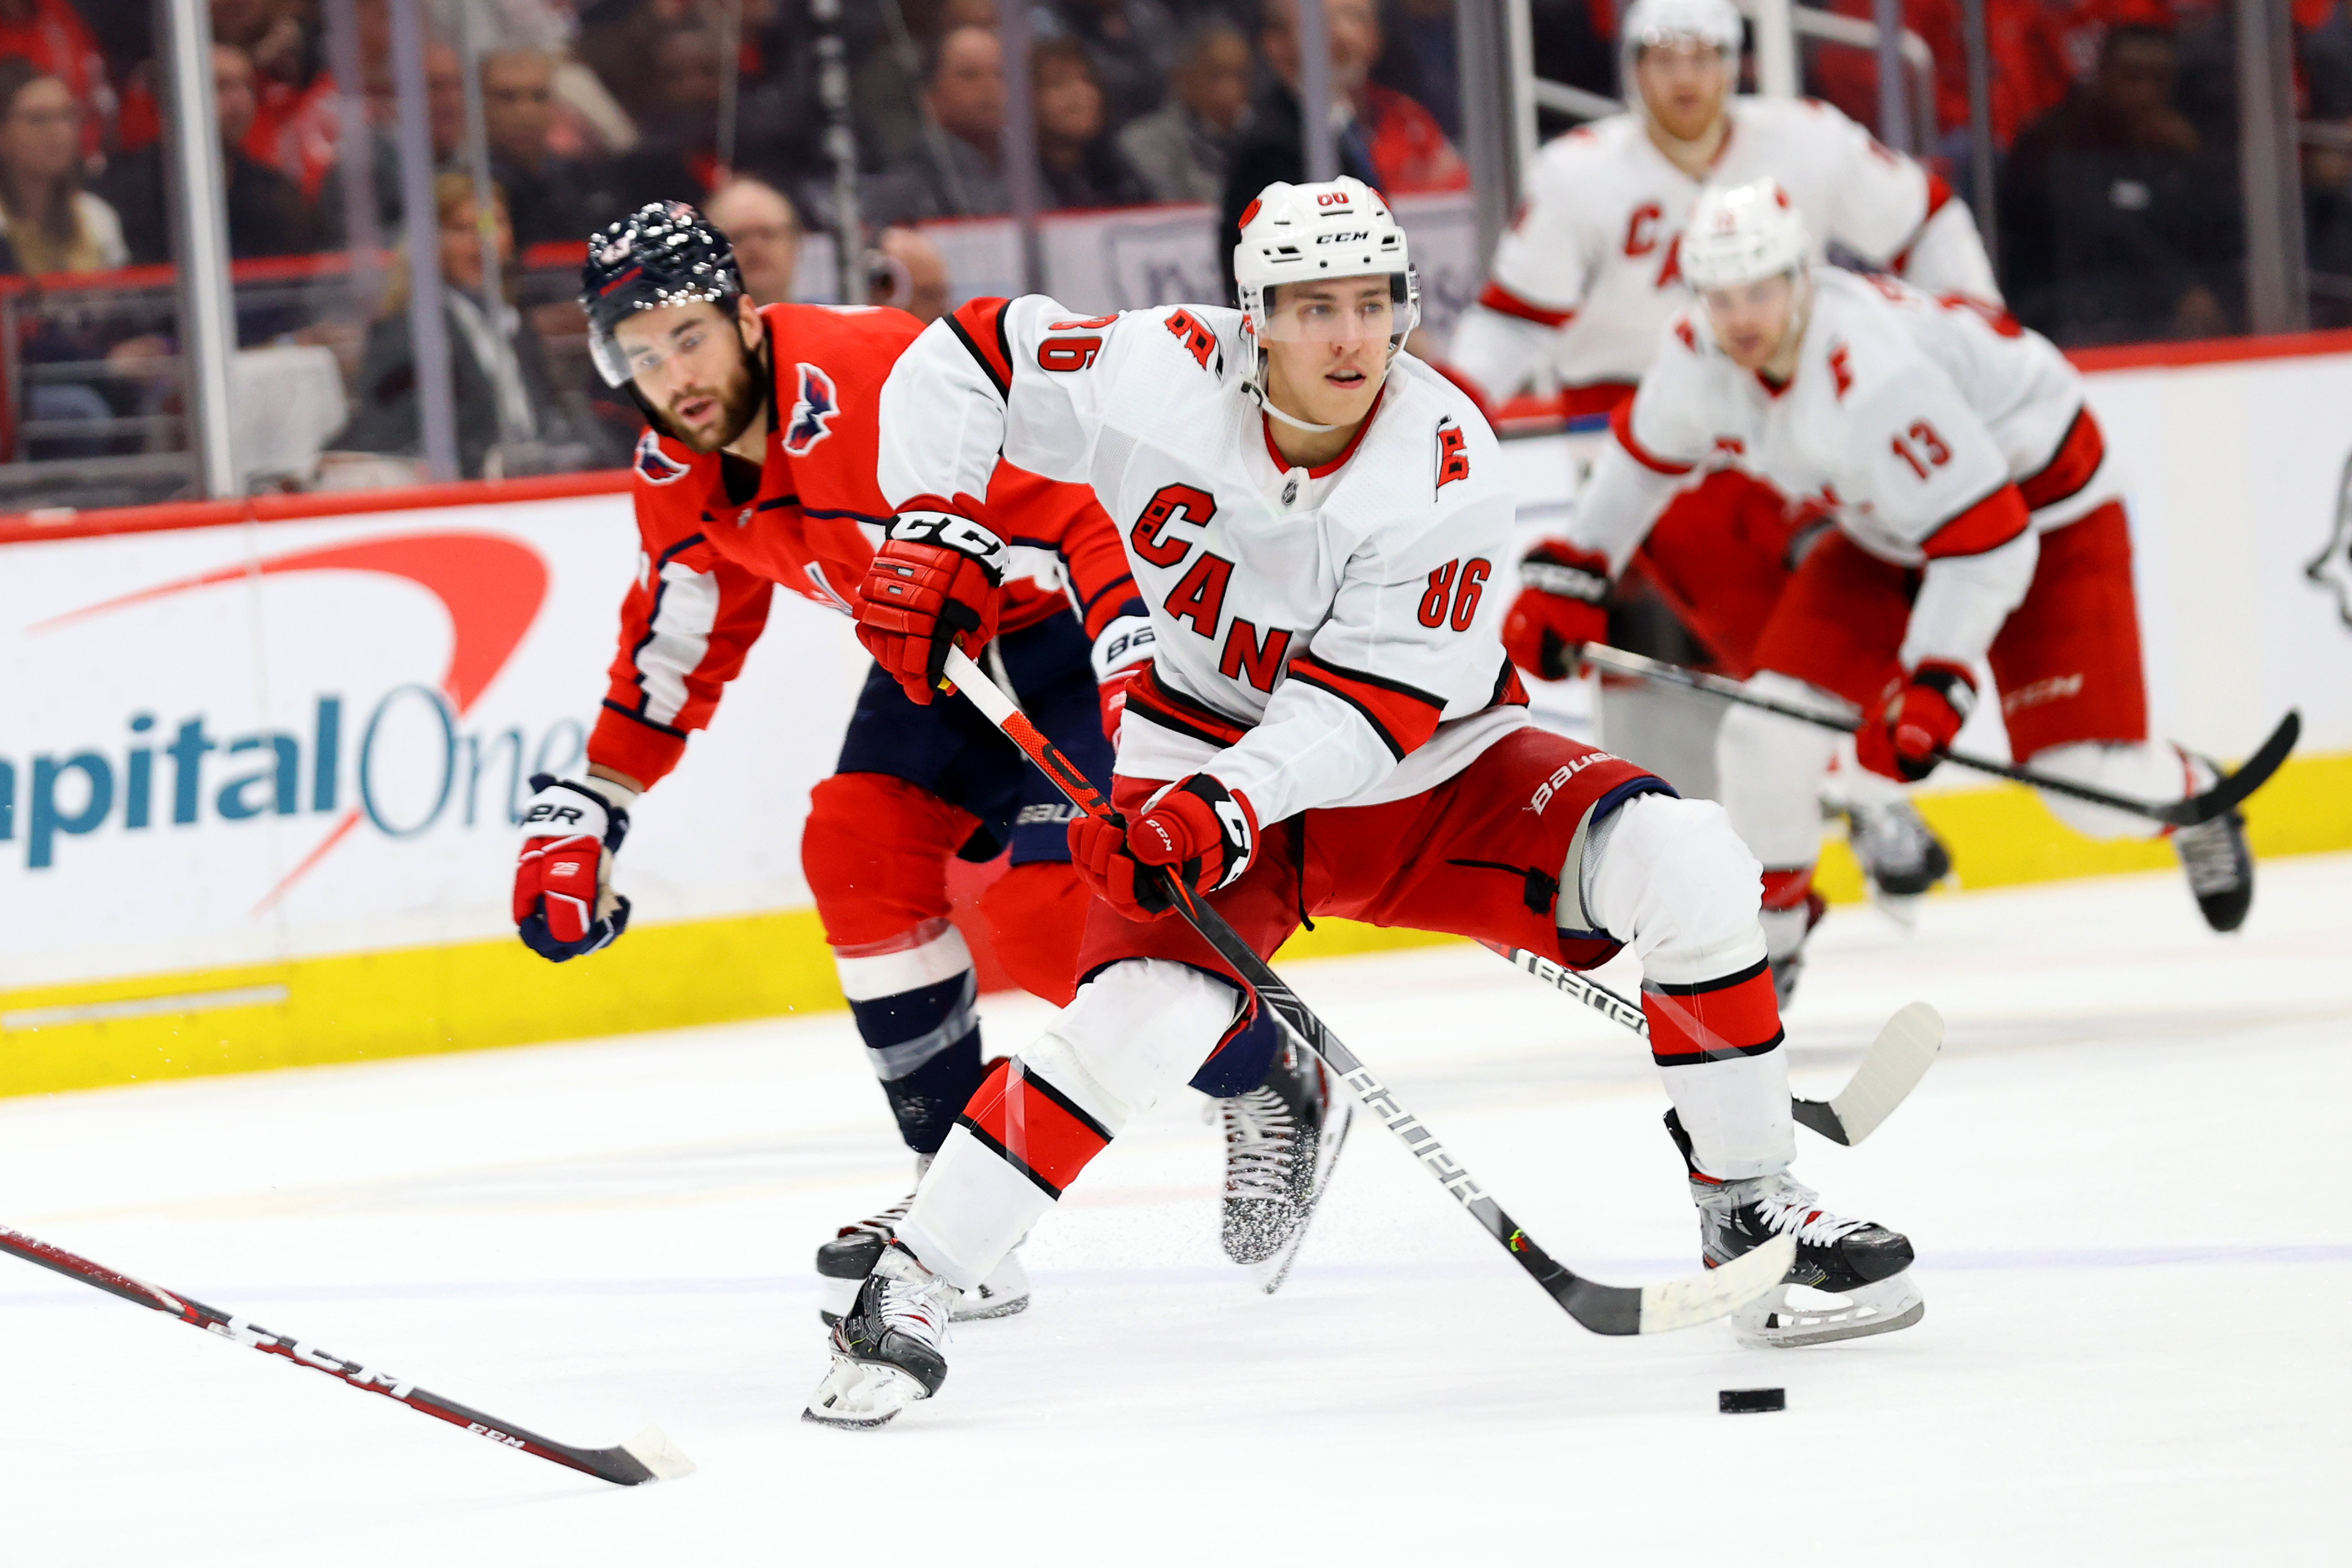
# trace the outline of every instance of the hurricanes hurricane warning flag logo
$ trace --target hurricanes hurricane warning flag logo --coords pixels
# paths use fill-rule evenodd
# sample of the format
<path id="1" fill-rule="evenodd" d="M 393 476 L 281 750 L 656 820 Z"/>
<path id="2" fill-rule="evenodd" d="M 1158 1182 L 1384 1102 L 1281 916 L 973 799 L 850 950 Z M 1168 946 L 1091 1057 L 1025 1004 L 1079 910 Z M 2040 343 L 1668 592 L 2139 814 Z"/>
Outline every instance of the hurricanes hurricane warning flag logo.
<path id="1" fill-rule="evenodd" d="M 840 410 L 833 379 L 820 368 L 803 361 L 797 364 L 798 391 L 782 444 L 786 455 L 797 458 L 804 455 L 831 434 L 829 424 Z"/>

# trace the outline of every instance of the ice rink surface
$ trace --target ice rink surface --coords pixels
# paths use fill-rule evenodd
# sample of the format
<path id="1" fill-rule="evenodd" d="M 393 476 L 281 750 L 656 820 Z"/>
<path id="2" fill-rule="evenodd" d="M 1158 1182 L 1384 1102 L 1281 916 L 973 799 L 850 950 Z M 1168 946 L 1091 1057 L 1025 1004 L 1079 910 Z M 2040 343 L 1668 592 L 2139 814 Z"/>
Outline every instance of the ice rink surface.
<path id="1" fill-rule="evenodd" d="M 2342 1166 L 2352 1100 L 2352 857 L 2270 862 L 2245 932 L 2207 933 L 2177 874 L 1934 899 L 1908 938 L 1873 910 L 1842 908 L 1822 930 L 1790 1030 L 1800 1093 L 1832 1093 L 1888 1012 L 1924 997 L 1949 1019 L 1943 1060 L 1864 1149 L 1837 1150 L 1801 1131 L 1798 1172 L 1840 1209 L 1911 1234 L 1929 1311 L 1910 1332 L 1801 1352 L 1739 1351 L 1722 1324 L 1647 1340 L 1603 1340 L 1570 1323 L 1378 1127 L 1361 1121 L 1296 1275 L 1278 1297 L 1256 1297 L 1216 1246 L 1217 1142 L 1189 1090 L 1115 1143 L 1029 1246 L 1034 1309 L 958 1332 L 943 1394 L 879 1433 L 841 1434 L 797 1419 L 824 1362 L 807 1265 L 831 1228 L 902 1192 L 908 1172 L 845 1015 L 568 1045 L 0 1102 L 0 1221 L 575 1445 L 606 1446 L 657 1421 L 701 1468 L 677 1484 L 612 1489 L 0 1257 L 0 1486 L 9 1565 L 519 1563 L 1574 1562 L 1598 1549 L 1636 1563 L 2343 1563 L 2342 1493 L 2352 1472 L 2352 1238 Z M 1689 1270 L 1696 1240 L 1654 1073 L 1637 1042 L 1476 949 L 1458 947 L 1297 966 L 1296 984 L 1549 1248 L 1580 1268 L 1629 1283 Z M 1786 1415 L 1719 1416 L 1718 1388 L 1784 1385 Z M 1016 1048 L 1045 1012 L 997 998 L 987 1010 L 995 1046 Z"/>

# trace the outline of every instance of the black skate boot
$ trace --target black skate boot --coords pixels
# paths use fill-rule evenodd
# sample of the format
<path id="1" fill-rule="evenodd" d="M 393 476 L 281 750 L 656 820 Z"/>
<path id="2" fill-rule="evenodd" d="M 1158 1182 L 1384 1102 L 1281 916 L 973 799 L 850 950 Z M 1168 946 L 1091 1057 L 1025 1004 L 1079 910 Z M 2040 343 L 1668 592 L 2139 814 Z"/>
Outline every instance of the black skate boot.
<path id="1" fill-rule="evenodd" d="M 913 1192 L 868 1217 L 842 1226 L 835 1237 L 816 1249 L 816 1271 L 820 1279 L 819 1307 L 821 1322 L 832 1327 L 850 1310 L 862 1283 L 895 1237 L 895 1226 L 907 1215 L 914 1198 Z M 951 1320 L 958 1322 L 1004 1317 L 1023 1311 L 1030 1303 L 1031 1289 L 1015 1247 L 980 1286 L 957 1297 L 950 1310 Z M 917 1184 L 930 1163 L 931 1155 L 918 1155 Z"/>
<path id="2" fill-rule="evenodd" d="M 1297 1256 L 1351 1123 L 1351 1109 L 1323 1062 L 1287 1042 L 1276 1055 L 1264 1084 L 1240 1096 L 1217 1101 L 1225 1137 L 1226 1177 L 1223 1205 L 1223 1246 L 1231 1261 L 1251 1267 L 1259 1287 L 1269 1295 L 1279 1289 Z"/>
<path id="3" fill-rule="evenodd" d="M 2222 933 L 2238 930 L 2249 912 L 2253 890 L 2254 868 L 2242 814 L 2235 811 L 2194 827 L 2176 828 L 2171 837 L 2201 913 L 2210 929 Z M 2220 776 L 2217 767 L 2199 757 L 2197 788 L 2208 788 Z"/>
<path id="4" fill-rule="evenodd" d="M 1893 1331 L 1916 1324 L 1924 1315 L 1924 1298 L 1908 1272 L 1915 1256 L 1907 1237 L 1875 1223 L 1842 1217 L 1821 1206 L 1817 1194 L 1782 1173 L 1724 1183 L 1702 1176 L 1691 1162 L 1690 1141 L 1671 1110 L 1664 1121 L 1689 1169 L 1692 1197 L 1700 1213 L 1704 1262 L 1711 1268 L 1738 1258 L 1774 1236 L 1788 1235 L 1797 1242 L 1796 1258 L 1781 1287 L 1733 1314 L 1735 1335 L 1746 1345 L 1790 1348 Z M 1787 1298 L 1793 1288 L 1845 1299 L 1841 1302 L 1793 1303 Z"/>
<path id="5" fill-rule="evenodd" d="M 830 1336 L 832 1364 L 803 1412 L 803 1420 L 847 1427 L 873 1427 L 885 1424 L 910 1404 L 932 1396 L 943 1384 L 948 1369 L 942 1348 L 949 1332 L 950 1309 L 958 1293 L 950 1281 L 930 1272 L 902 1246 L 889 1244 L 859 1289 L 850 1310 L 835 1324 Z"/>
<path id="6" fill-rule="evenodd" d="M 1924 894 L 1950 873 L 1952 865 L 1948 848 L 1906 800 L 1899 798 L 1884 801 L 1850 800 L 1843 811 L 1848 826 L 1849 846 L 1866 876 L 1876 902 L 1905 925 L 1911 922 L 1912 911 L 1907 901 Z"/>

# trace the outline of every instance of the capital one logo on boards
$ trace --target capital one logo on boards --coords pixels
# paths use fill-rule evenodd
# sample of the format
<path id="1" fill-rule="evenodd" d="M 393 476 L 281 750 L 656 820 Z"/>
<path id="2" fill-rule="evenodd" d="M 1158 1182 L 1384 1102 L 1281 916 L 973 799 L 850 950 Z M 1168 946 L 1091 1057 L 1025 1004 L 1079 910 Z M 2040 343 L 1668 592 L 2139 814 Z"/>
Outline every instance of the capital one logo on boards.
<path id="1" fill-rule="evenodd" d="M 133 614 L 139 605 L 257 576 L 326 572 L 373 574 L 412 583 L 435 595 L 453 630 L 449 661 L 437 684 L 406 681 L 356 702 L 331 691 L 315 695 L 306 727 L 221 734 L 204 711 L 167 718 L 140 710 L 127 715 L 120 739 L 19 758 L 0 754 L 0 846 L 22 839 L 28 871 L 53 871 L 69 841 L 110 828 L 131 834 L 184 829 L 208 819 L 221 824 L 314 816 L 333 819 L 319 840 L 256 909 L 266 909 L 329 855 L 362 821 L 392 839 L 415 837 L 444 820 L 512 822 L 521 804 L 521 780 L 541 766 L 562 771 L 576 761 L 585 737 L 576 720 L 562 719 L 540 736 L 532 754 L 519 727 L 487 737 L 460 731 L 458 724 L 509 660 L 546 601 L 550 569 L 536 549 L 507 536 L 451 531 L 404 534 L 298 551 L 182 578 L 58 616 L 29 627 L 35 635 L 96 617 Z M 418 721 L 438 744 L 438 786 L 426 805 L 397 809 L 383 784 L 396 734 Z M 500 787 L 487 812 L 480 798 L 486 779 Z"/>

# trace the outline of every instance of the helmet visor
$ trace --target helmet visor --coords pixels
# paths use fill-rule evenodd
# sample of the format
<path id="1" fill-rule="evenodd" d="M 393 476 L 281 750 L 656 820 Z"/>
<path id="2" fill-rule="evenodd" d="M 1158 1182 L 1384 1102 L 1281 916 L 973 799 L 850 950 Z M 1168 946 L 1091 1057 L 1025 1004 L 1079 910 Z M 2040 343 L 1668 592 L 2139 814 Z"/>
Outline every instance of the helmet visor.
<path id="1" fill-rule="evenodd" d="M 692 354 L 708 342 L 712 333 L 729 331 L 731 312 L 726 301 L 679 301 L 680 305 L 709 304 L 709 310 L 666 306 L 625 311 L 608 320 L 592 311 L 589 334 L 592 357 L 605 384 L 616 388 L 638 377 L 653 377 L 674 357 Z"/>
<path id="2" fill-rule="evenodd" d="M 1341 344 L 1368 342 L 1401 344 L 1418 321 L 1417 307 L 1408 276 L 1402 272 L 1370 274 L 1268 286 L 1260 337 L 1266 341 Z"/>

